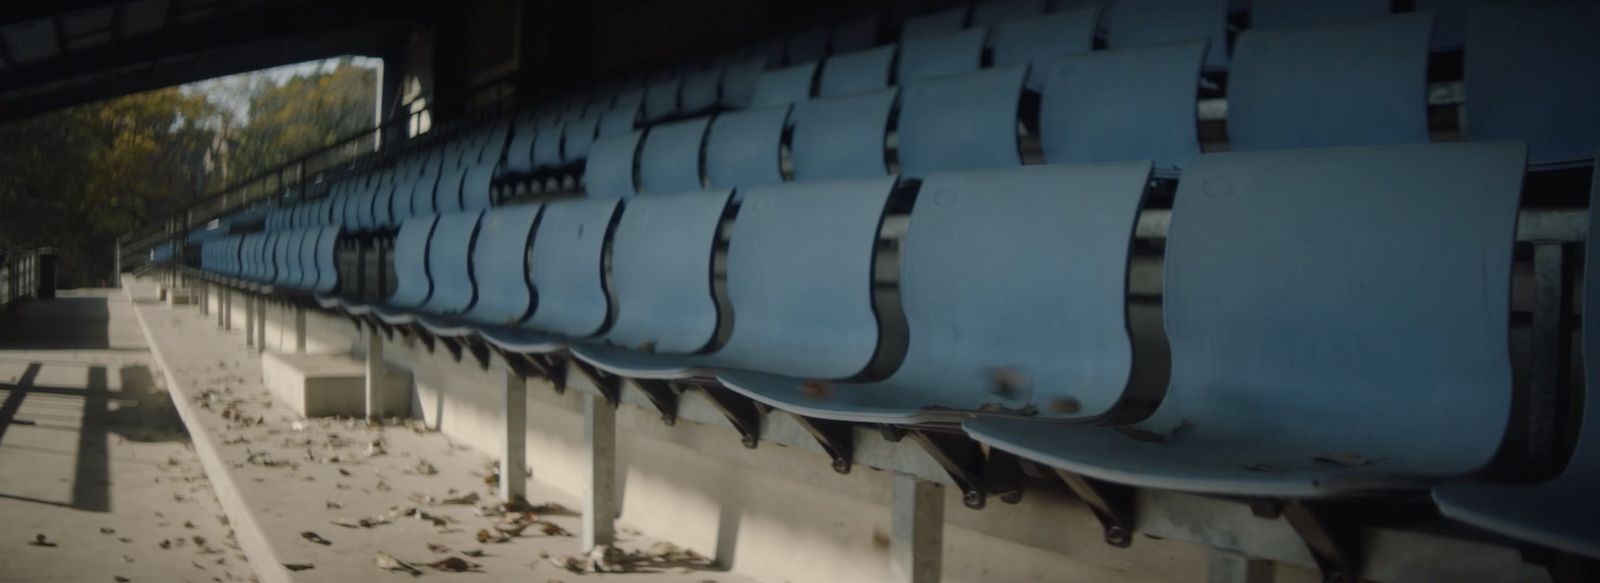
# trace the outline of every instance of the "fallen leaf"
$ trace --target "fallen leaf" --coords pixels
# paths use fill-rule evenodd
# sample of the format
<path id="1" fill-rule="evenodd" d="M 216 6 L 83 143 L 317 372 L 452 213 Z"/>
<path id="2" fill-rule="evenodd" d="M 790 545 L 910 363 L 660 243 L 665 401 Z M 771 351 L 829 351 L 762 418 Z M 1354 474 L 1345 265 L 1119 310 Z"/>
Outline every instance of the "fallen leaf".
<path id="1" fill-rule="evenodd" d="M 477 503 L 481 496 L 476 492 L 471 492 L 465 495 L 446 498 L 437 503 L 447 505 L 468 505 Z"/>
<path id="2" fill-rule="evenodd" d="M 434 465 L 426 460 L 419 460 L 414 469 L 418 474 L 425 475 L 436 475 L 438 472 Z"/>
<path id="3" fill-rule="evenodd" d="M 425 564 L 429 567 L 438 570 L 448 572 L 458 572 L 477 571 L 481 569 L 480 565 L 470 562 L 458 557 L 449 557 L 441 560 Z"/>
<path id="4" fill-rule="evenodd" d="M 126 583 L 131 580 L 127 577 L 119 575 L 114 575 L 113 578 L 117 583 Z"/>
<path id="5" fill-rule="evenodd" d="M 423 572 L 410 564 L 382 551 L 377 551 L 375 559 L 375 564 L 381 569 L 404 572 L 416 576 L 420 576 Z"/>
<path id="6" fill-rule="evenodd" d="M 427 548 L 434 553 L 438 553 L 442 554 L 451 552 L 450 548 L 444 545 L 435 543 L 427 543 Z"/>
<path id="7" fill-rule="evenodd" d="M 487 529 L 480 529 L 475 536 L 478 542 L 486 544 L 491 542 L 500 543 L 508 542 L 509 538 L 505 534 L 491 531 Z"/>
<path id="8" fill-rule="evenodd" d="M 114 534 L 115 530 L 111 528 L 103 527 L 99 529 L 101 534 Z"/>
<path id="9" fill-rule="evenodd" d="M 283 563 L 283 566 L 287 569 L 295 572 L 313 569 L 314 565 L 310 563 Z"/>
<path id="10" fill-rule="evenodd" d="M 331 545 L 332 543 L 315 532 L 309 531 L 305 531 L 300 533 L 303 538 L 314 543 L 326 546 Z"/>
<path id="11" fill-rule="evenodd" d="M 330 509 L 341 509 L 343 508 L 342 504 L 334 501 L 325 501 L 325 508 Z"/>
<path id="12" fill-rule="evenodd" d="M 462 551 L 463 555 L 476 558 L 483 557 L 486 553 L 481 549 L 471 549 L 473 550 Z"/>

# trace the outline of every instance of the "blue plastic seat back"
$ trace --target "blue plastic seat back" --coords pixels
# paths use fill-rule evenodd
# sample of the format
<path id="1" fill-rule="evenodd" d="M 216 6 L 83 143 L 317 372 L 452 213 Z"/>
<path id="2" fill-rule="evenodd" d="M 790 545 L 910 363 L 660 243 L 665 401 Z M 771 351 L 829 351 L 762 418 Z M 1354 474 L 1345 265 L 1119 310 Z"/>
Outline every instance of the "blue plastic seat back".
<path id="1" fill-rule="evenodd" d="M 723 71 L 720 94 L 720 102 L 723 106 L 738 108 L 749 107 L 752 102 L 757 81 L 765 70 L 769 59 L 764 56 L 755 56 L 729 64 Z"/>
<path id="2" fill-rule="evenodd" d="M 1341 0 L 1337 1 L 1313 0 L 1251 0 L 1249 7 L 1251 17 L 1250 28 L 1256 30 L 1311 27 L 1353 23 L 1377 18 L 1390 14 L 1392 8 L 1390 0 Z"/>
<path id="3" fill-rule="evenodd" d="M 473 211 L 440 215 L 428 245 L 428 255 L 429 275 L 432 282 L 432 293 L 423 307 L 425 311 L 437 314 L 454 315 L 463 313 L 471 307 L 477 296 L 471 260 L 472 249 L 478 232 L 482 211 Z"/>
<path id="4" fill-rule="evenodd" d="M 378 197 L 380 179 L 379 175 L 370 175 L 363 178 L 358 189 L 354 194 L 356 207 L 356 223 L 361 230 L 366 231 L 375 229 L 378 225 L 378 221 L 375 208 Z"/>
<path id="5" fill-rule="evenodd" d="M 884 176 L 888 174 L 885 140 L 899 89 L 891 88 L 885 91 L 842 97 L 816 99 L 797 105 L 793 111 L 794 128 L 791 144 L 794 180 L 803 181 Z"/>
<path id="6" fill-rule="evenodd" d="M 617 110 L 633 110 L 641 115 L 644 107 L 645 93 L 643 87 L 638 85 L 639 81 L 636 80 L 630 83 L 631 86 L 619 91 L 614 100 L 612 107 Z"/>
<path id="7" fill-rule="evenodd" d="M 275 285 L 288 288 L 299 288 L 301 280 L 305 272 L 301 259 L 301 249 L 304 245 L 308 234 L 314 233 L 311 228 L 285 232 L 284 240 L 281 245 L 279 261 L 280 267 L 278 275 L 275 281 Z"/>
<path id="8" fill-rule="evenodd" d="M 465 211 L 484 210 L 494 205 L 493 182 L 496 166 L 493 162 L 484 161 L 470 167 L 463 178 L 462 191 L 462 206 Z"/>
<path id="9" fill-rule="evenodd" d="M 246 236 L 243 254 L 243 261 L 241 277 L 248 280 L 255 281 L 260 280 L 263 271 L 260 254 L 264 239 L 264 235 L 258 233 Z"/>
<path id="10" fill-rule="evenodd" d="M 785 62 L 792 64 L 806 63 L 820 60 L 827 56 L 830 36 L 832 32 L 829 28 L 815 28 L 790 35 L 785 41 Z"/>
<path id="11" fill-rule="evenodd" d="M 437 211 L 434 205 L 434 193 L 439 180 L 439 174 L 442 163 L 442 157 L 438 151 L 428 153 L 421 161 L 421 166 L 411 191 L 410 202 L 410 216 L 422 216 L 435 214 Z"/>
<path id="12" fill-rule="evenodd" d="M 609 302 L 604 280 L 603 256 L 608 233 L 621 204 L 618 200 L 595 199 L 554 201 L 545 205 L 529 256 L 529 269 L 537 300 L 535 311 L 525 325 L 542 332 L 571 337 L 589 337 L 603 332 L 610 314 Z"/>
<path id="13" fill-rule="evenodd" d="M 623 136 L 633 132 L 639 118 L 641 106 L 637 105 L 631 105 L 612 109 L 603 114 L 597 127 L 597 137 Z"/>
<path id="14" fill-rule="evenodd" d="M 533 145 L 533 164 L 536 169 L 545 169 L 558 167 L 562 165 L 564 160 L 563 135 L 568 121 L 551 116 L 539 121 L 537 136 Z"/>
<path id="15" fill-rule="evenodd" d="M 1205 64 L 1206 70 L 1222 70 L 1229 66 L 1228 50 L 1227 19 L 1231 0 L 1113 0 L 1104 17 L 1107 47 L 1113 49 L 1134 48 L 1206 38 L 1208 49 Z"/>
<path id="16" fill-rule="evenodd" d="M 311 289 L 314 285 L 318 274 L 315 259 L 315 249 L 323 227 L 311 227 L 298 232 L 291 250 L 291 273 L 284 285 L 296 289 Z"/>
<path id="17" fill-rule="evenodd" d="M 395 225 L 400 224 L 404 219 L 413 215 L 411 208 L 411 192 L 415 189 L 419 171 L 419 160 L 413 157 L 400 160 L 396 166 L 396 174 L 394 182 L 394 191 L 390 200 L 390 214 Z"/>
<path id="18" fill-rule="evenodd" d="M 720 87 L 723 71 L 719 66 L 709 69 L 697 71 L 688 74 L 684 79 L 680 97 L 682 112 L 690 114 L 703 113 L 716 107 L 720 98 Z"/>
<path id="19" fill-rule="evenodd" d="M 374 227 L 381 229 L 394 227 L 397 223 L 392 213 L 393 200 L 395 189 L 395 171 L 392 167 L 382 171 L 377 180 L 377 184 L 372 204 Z"/>
<path id="20" fill-rule="evenodd" d="M 994 66 L 1029 65 L 1028 88 L 1039 92 L 1053 71 L 1051 66 L 1059 57 L 1090 52 L 1093 48 L 1099 14 L 1098 7 L 1091 7 L 1043 16 L 1010 21 L 996 25 L 991 38 Z"/>
<path id="21" fill-rule="evenodd" d="M 1440 52 L 1463 49 L 1470 12 L 1479 7 L 1501 5 L 1511 5 L 1532 3 L 1536 0 L 1413 0 L 1414 10 L 1421 12 L 1432 12 L 1435 16 L 1435 26 L 1431 41 L 1432 50 Z"/>
<path id="22" fill-rule="evenodd" d="M 452 158 L 446 160 L 439 171 L 438 180 L 434 193 L 434 211 L 442 214 L 458 212 L 462 209 L 462 184 L 467 170 Z"/>
<path id="23" fill-rule="evenodd" d="M 774 70 L 766 71 L 757 80 L 749 107 L 765 107 L 802 102 L 810 99 L 819 63 L 811 62 Z"/>
<path id="24" fill-rule="evenodd" d="M 288 284 L 294 274 L 294 270 L 291 260 L 292 250 L 295 246 L 296 239 L 301 236 L 303 230 L 274 232 L 268 235 L 272 241 L 271 254 L 275 269 L 270 280 L 273 285 L 284 286 Z"/>
<path id="25" fill-rule="evenodd" d="M 526 318 L 534 304 L 528 271 L 530 246 L 542 206 L 538 204 L 524 204 L 494 208 L 484 214 L 471 261 L 479 292 L 478 300 L 463 317 L 476 323 L 493 326 L 514 326 Z"/>
<path id="26" fill-rule="evenodd" d="M 937 171 L 1015 166 L 1022 163 L 1018 140 L 1019 109 L 1027 68 L 1022 66 L 992 68 L 964 75 L 927 79 L 906 85 L 898 128 L 900 173 L 905 176 L 922 177 Z"/>
<path id="27" fill-rule="evenodd" d="M 1205 51 L 1205 40 L 1197 41 L 1136 49 L 1100 51 L 1060 58 L 1044 68 L 1047 74 L 1040 104 L 1040 142 L 1045 159 L 1048 163 L 1153 160 L 1158 173 L 1169 177 L 1200 153 L 1197 125 L 1196 92 Z"/>
<path id="28" fill-rule="evenodd" d="M 534 171 L 533 156 L 533 149 L 536 141 L 537 127 L 530 111 L 519 116 L 519 120 L 514 127 L 514 131 L 506 152 L 504 166 L 507 172 L 519 174 L 530 173 Z"/>
<path id="29" fill-rule="evenodd" d="M 902 43 L 896 81 L 903 86 L 918 80 L 977 71 L 981 66 L 989 29 L 984 26 L 943 35 L 907 39 Z"/>
<path id="30" fill-rule="evenodd" d="M 899 45 L 889 45 L 845 54 L 837 54 L 823 63 L 817 92 L 820 97 L 834 97 L 882 90 L 891 86 L 891 75 Z"/>
<path id="31" fill-rule="evenodd" d="M 836 55 L 842 53 L 861 51 L 877 45 L 880 21 L 878 15 L 873 12 L 840 23 L 834 28 L 830 40 L 831 52 Z"/>
<path id="32" fill-rule="evenodd" d="M 430 270 L 428 248 L 432 233 L 438 220 L 438 215 L 424 215 L 410 217 L 404 221 L 395 239 L 393 254 L 393 271 L 396 277 L 395 290 L 386 301 L 389 306 L 404 309 L 418 308 L 426 303 L 433 291 Z"/>
<path id="33" fill-rule="evenodd" d="M 782 182 L 781 153 L 784 129 L 792 106 L 781 106 L 728 112 L 717 115 L 708 131 L 705 147 L 705 175 L 710 187 L 740 189 Z"/>
<path id="34" fill-rule="evenodd" d="M 1181 425 L 1195 443 L 1219 443 L 1304 456 L 1299 465 L 1310 467 L 1317 455 L 1358 456 L 1389 472 L 1460 476 L 1482 469 L 1496 453 L 1509 420 L 1512 394 L 1509 318 L 1512 256 L 1525 154 L 1521 143 L 1484 143 L 1242 152 L 1201 156 L 1185 172 L 1176 194 L 1164 266 L 1164 321 L 1171 348 L 1171 380 L 1164 401 L 1145 426 L 1164 432 Z"/>
<path id="35" fill-rule="evenodd" d="M 1010 169 L 937 173 L 924 180 L 901 247 L 900 290 L 910 337 L 905 360 L 885 384 L 917 388 L 918 402 L 902 404 L 912 409 L 933 405 L 973 411 L 990 402 L 1012 409 L 1038 408 L 1042 417 L 1089 419 L 1105 415 L 1119 403 L 1130 378 L 1133 361 L 1126 302 L 1130 247 L 1152 166 L 1146 161 L 1109 164 L 1032 166 Z M 1025 381 L 1008 395 L 994 393 L 995 370 L 1001 366 Z M 1053 402 L 1077 402 L 1076 410 L 1060 412 Z"/>
<path id="36" fill-rule="evenodd" d="M 609 136 L 596 139 L 587 158 L 584 176 L 586 195 L 593 198 L 628 198 L 637 194 L 635 178 L 635 159 L 644 132 L 638 130 L 622 136 Z"/>
<path id="37" fill-rule="evenodd" d="M 340 284 L 339 265 L 337 251 L 337 245 L 342 231 L 336 226 L 325 226 L 319 228 L 320 232 L 315 249 L 316 278 L 311 286 L 314 292 L 321 294 L 331 293 L 338 288 Z"/>
<path id="38" fill-rule="evenodd" d="M 508 145 L 511 119 L 501 118 L 490 123 L 489 127 L 481 130 L 477 136 L 478 142 L 475 161 L 497 163 L 502 158 Z"/>
<path id="39" fill-rule="evenodd" d="M 1302 29 L 1247 31 L 1239 39 L 1229 83 L 1228 130 L 1232 150 L 1243 150 L 1421 143 L 1429 141 L 1426 99 L 1430 14 L 1400 14 L 1362 23 Z"/>
<path id="40" fill-rule="evenodd" d="M 902 23 L 900 38 L 903 42 L 907 40 L 940 36 L 960 31 L 966 27 L 968 12 L 968 7 L 964 5 L 933 13 L 909 18 Z"/>
<path id="41" fill-rule="evenodd" d="M 1000 24 L 1018 20 L 1033 18 L 1044 15 L 1047 7 L 1045 0 L 987 0 L 973 5 L 970 26 L 975 27 L 993 27 Z"/>
<path id="42" fill-rule="evenodd" d="M 873 267 L 879 228 L 887 202 L 896 187 L 896 177 L 784 184 L 755 188 L 746 193 L 734 227 L 727 257 L 727 290 L 736 320 L 727 342 L 716 353 L 718 365 L 809 379 L 844 379 L 859 374 L 870 364 L 878 349 L 880 333 L 873 303 Z"/>
<path id="43" fill-rule="evenodd" d="M 676 115 L 680 110 L 680 95 L 683 84 L 683 78 L 679 76 L 674 76 L 649 84 L 646 88 L 644 104 L 644 115 L 645 119 L 652 122 Z"/>
<path id="44" fill-rule="evenodd" d="M 1518 139 L 1528 142 L 1531 163 L 1564 163 L 1591 159 L 1600 137 L 1600 33 L 1600 6 L 1589 2 L 1581 3 L 1513 5 L 1480 8 L 1471 12 L 1465 58 L 1466 117 L 1464 132 L 1472 141 Z"/>
<path id="45" fill-rule="evenodd" d="M 646 134 L 638 162 L 640 191 L 646 193 L 669 193 L 697 191 L 704 187 L 701 172 L 701 158 L 703 143 L 712 118 L 708 116 L 675 122 L 655 125 Z"/>
<path id="46" fill-rule="evenodd" d="M 724 189 L 658 197 L 643 197 L 628 202 L 616 227 L 611 250 L 612 291 L 616 301 L 614 322 L 604 337 L 609 344 L 631 349 L 648 347 L 647 352 L 678 354 L 699 352 L 715 341 L 721 316 L 713 294 L 713 261 L 720 223 L 733 191 Z"/>
<path id="47" fill-rule="evenodd" d="M 587 113 L 568 122 L 565 126 L 563 132 L 563 147 L 562 152 L 564 164 L 572 164 L 585 160 L 592 145 L 597 136 L 602 118 L 602 114 L 596 113 Z"/>

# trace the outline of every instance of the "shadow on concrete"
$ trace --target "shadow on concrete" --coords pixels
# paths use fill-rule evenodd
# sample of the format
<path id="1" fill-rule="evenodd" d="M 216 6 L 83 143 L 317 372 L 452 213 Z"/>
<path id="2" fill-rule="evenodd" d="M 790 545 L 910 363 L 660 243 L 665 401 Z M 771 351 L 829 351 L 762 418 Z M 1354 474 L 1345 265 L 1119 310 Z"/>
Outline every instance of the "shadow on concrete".
<path id="1" fill-rule="evenodd" d="M 63 350 L 110 349 L 109 332 L 109 307 L 107 298 L 96 296 L 58 297 L 54 299 L 32 301 L 21 306 L 0 324 L 0 350 Z"/>

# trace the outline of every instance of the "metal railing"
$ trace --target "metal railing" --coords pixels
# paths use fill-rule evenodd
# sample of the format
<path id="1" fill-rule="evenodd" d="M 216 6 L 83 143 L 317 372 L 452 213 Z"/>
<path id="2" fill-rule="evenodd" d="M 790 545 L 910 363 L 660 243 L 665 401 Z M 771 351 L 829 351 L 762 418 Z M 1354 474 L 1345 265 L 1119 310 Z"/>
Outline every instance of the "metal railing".
<path id="1" fill-rule="evenodd" d="M 507 111 L 515 102 L 515 92 L 505 75 L 485 81 L 467 92 L 468 117 L 446 129 L 421 120 L 430 119 L 433 113 L 431 106 L 413 110 L 403 105 L 396 111 L 405 111 L 374 127 L 344 137 L 332 144 L 305 154 L 208 195 L 175 211 L 159 223 L 150 224 L 120 237 L 118 243 L 119 271 L 129 271 L 148 263 L 148 251 L 161 242 L 184 237 L 191 229 L 258 202 L 288 198 L 306 200 L 322 196 L 314 188 L 326 185 L 333 176 L 371 164 L 379 155 L 408 151 L 416 146 L 414 138 L 428 136 L 431 144 L 433 136 L 454 134 L 453 130 Z"/>

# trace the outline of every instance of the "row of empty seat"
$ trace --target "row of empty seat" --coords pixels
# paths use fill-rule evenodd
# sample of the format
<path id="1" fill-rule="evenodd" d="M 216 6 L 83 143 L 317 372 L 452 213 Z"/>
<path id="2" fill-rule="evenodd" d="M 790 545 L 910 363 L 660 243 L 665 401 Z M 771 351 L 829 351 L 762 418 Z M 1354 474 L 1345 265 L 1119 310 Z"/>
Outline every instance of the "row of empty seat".
<path id="1" fill-rule="evenodd" d="M 330 196 L 271 212 L 265 232 L 204 242 L 203 270 L 260 284 L 314 291 L 323 306 L 422 333 L 490 344 L 507 353 L 564 354 L 620 377 L 711 381 L 761 403 L 815 420 L 962 430 L 991 447 L 1103 482 L 1236 496 L 1304 499 L 1434 491 L 1445 515 L 1559 549 L 1600 557 L 1600 525 L 1582 497 L 1600 478 L 1600 432 L 1586 424 L 1565 474 L 1542 486 L 1479 483 L 1514 430 L 1510 294 L 1517 213 L 1526 169 L 1592 160 L 1600 131 L 1599 9 L 1589 2 L 1476 8 L 1465 21 L 1465 143 L 1428 144 L 1427 74 L 1446 12 L 1389 15 L 1388 3 L 1252 2 L 1252 26 L 1226 51 L 1223 0 L 1118 0 L 1100 9 L 1027 2 L 987 3 L 907 21 L 899 44 L 872 48 L 845 24 L 781 41 L 788 66 L 758 57 L 747 98 L 730 84 L 731 65 L 712 77 L 658 81 L 634 92 L 486 126 L 335 183 Z M 1153 176 L 1177 178 L 1164 259 L 1160 324 L 1128 298 L 1134 228 Z M 355 294 L 334 253 L 341 234 L 393 230 L 393 292 L 381 299 Z M 489 185 L 496 177 L 582 167 L 586 197 L 496 206 Z M 1195 102 L 1204 71 L 1227 64 L 1228 152 L 1201 154 Z M 896 312 L 880 291 L 881 232 L 890 208 L 911 208 L 897 257 Z M 1035 41 L 1071 47 L 1002 57 L 1022 27 L 1037 26 Z M 1038 137 L 1043 164 L 1023 165 L 1019 132 Z M 1166 18 L 1187 37 L 1128 33 Z M 1165 333 L 1166 346 L 1129 333 L 1146 323 Z"/>

